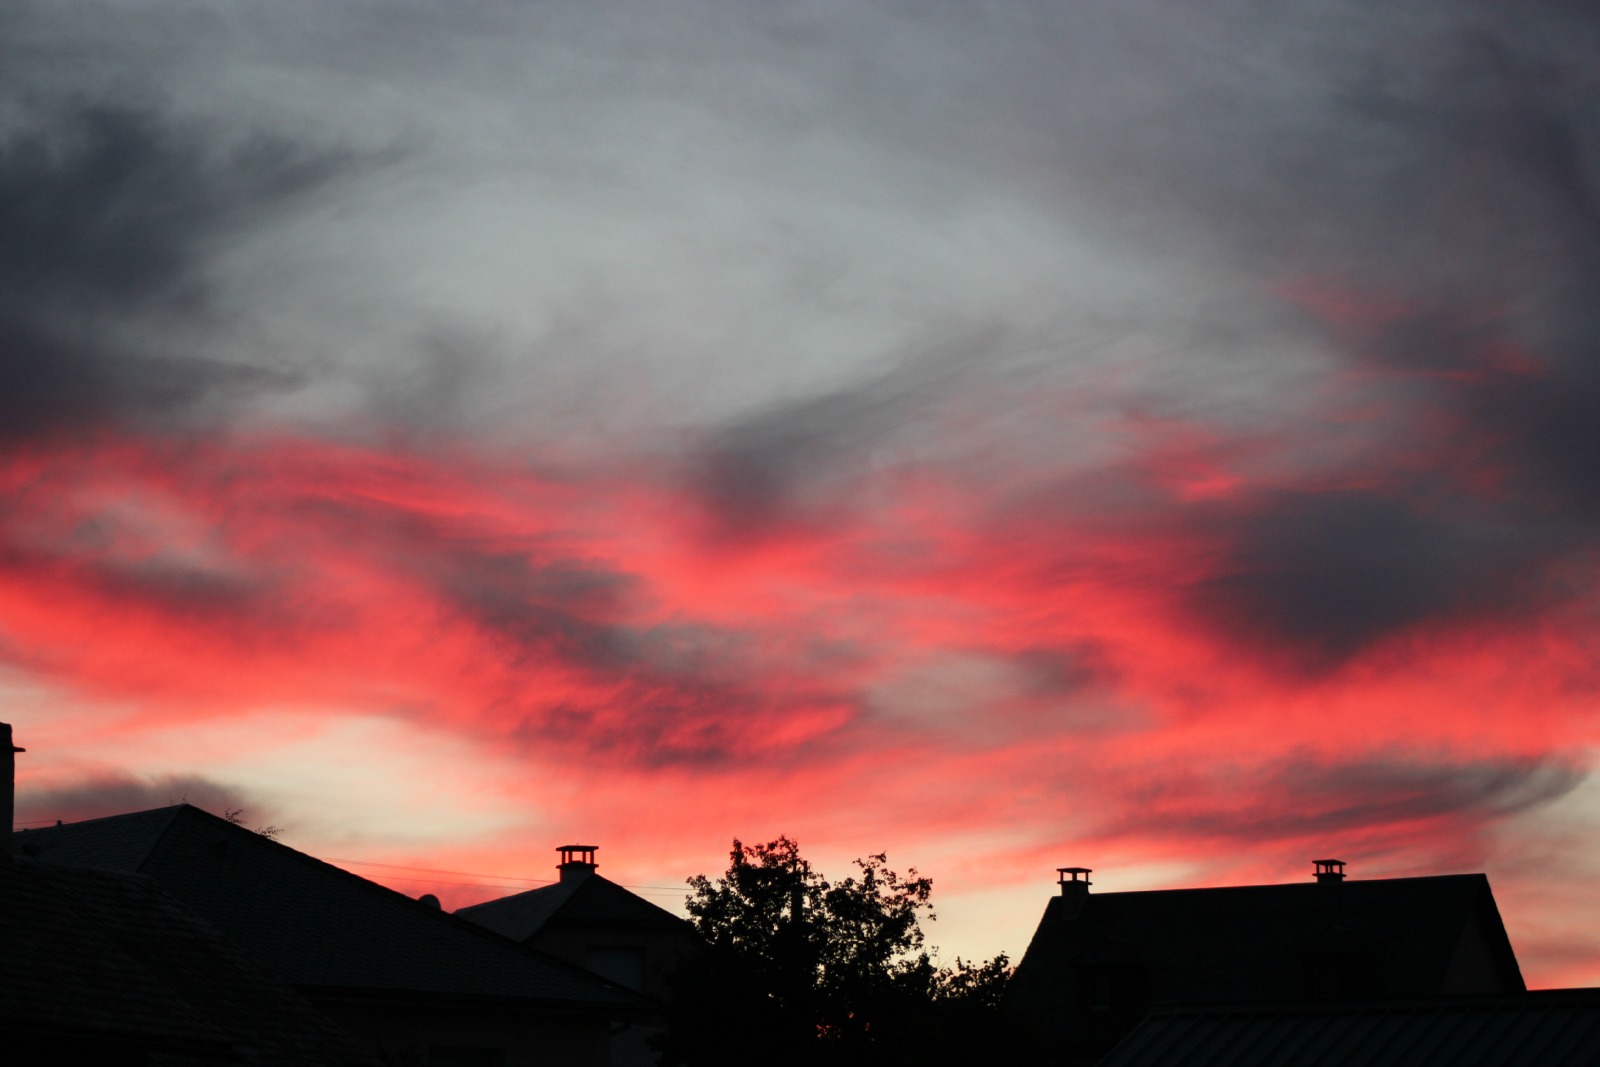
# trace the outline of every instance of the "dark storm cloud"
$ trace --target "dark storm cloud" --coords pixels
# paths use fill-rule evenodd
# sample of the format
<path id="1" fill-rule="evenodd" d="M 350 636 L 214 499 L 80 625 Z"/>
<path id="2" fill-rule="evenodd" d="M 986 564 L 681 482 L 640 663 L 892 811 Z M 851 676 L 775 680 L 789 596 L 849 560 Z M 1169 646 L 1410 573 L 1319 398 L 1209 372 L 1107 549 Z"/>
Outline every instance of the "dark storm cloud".
<path id="1" fill-rule="evenodd" d="M 47 824 L 57 821 L 72 822 L 186 803 L 220 815 L 236 810 L 253 825 L 266 825 L 272 812 L 237 788 L 196 775 L 166 775 L 145 779 L 122 773 L 114 773 L 92 777 L 73 786 L 42 790 L 20 789 L 17 796 L 16 817 L 19 827 Z"/>
<path id="2" fill-rule="evenodd" d="M 213 327 L 219 315 L 206 276 L 207 258 L 219 245 L 340 172 L 348 161 L 271 137 L 240 138 L 177 123 L 150 109 L 80 102 L 41 106 L 26 122 L 0 133 L 0 436 L 12 437 L 178 414 L 203 400 L 293 380 L 282 371 L 226 362 L 187 349 L 183 329 Z M 148 326 L 165 326 L 168 341 L 154 342 Z"/>
<path id="3" fill-rule="evenodd" d="M 1260 11 L 1251 5 L 1220 5 L 1147 26 L 1135 49 L 1170 53 L 1172 63 L 1133 94 L 1146 121 L 1123 129 L 1127 105 L 1073 112 L 1063 127 L 1071 169 L 1111 211 L 1105 225 L 1174 254 L 1211 257 L 1216 265 L 1301 300 L 1344 359 L 1344 371 L 1391 413 L 1373 426 L 1375 445 L 1346 466 L 1311 470 L 1302 484 L 1246 493 L 1226 506 L 1189 506 L 1183 517 L 1220 544 L 1214 571 L 1191 590 L 1193 604 L 1227 632 L 1309 671 L 1332 669 L 1379 640 L 1430 623 L 1517 611 L 1548 599 L 1554 567 L 1600 540 L 1600 301 L 1600 99 L 1593 91 L 1592 55 L 1600 43 L 1600 20 L 1563 5 L 1421 4 L 1398 9 L 1357 3 Z M 1112 32 L 1089 11 L 1088 42 Z M 1292 430 L 1308 442 L 1315 426 Z"/>
<path id="4" fill-rule="evenodd" d="M 1248 501 L 1246 510 L 1218 516 L 1226 546 L 1206 577 L 1187 590 L 1192 606 L 1243 645 L 1287 658 L 1290 667 L 1315 672 L 1336 668 L 1377 641 L 1423 624 L 1472 618 L 1537 606 L 1541 597 L 1537 582 L 1546 547 L 1535 533 L 1483 521 L 1429 515 L 1412 496 L 1401 491 L 1343 490 L 1270 493 Z"/>
<path id="5" fill-rule="evenodd" d="M 1173 776 L 1127 797 L 1133 814 L 1117 830 L 1138 833 L 1158 826 L 1162 832 L 1211 839 L 1255 840 L 1290 839 L 1308 835 L 1327 836 L 1430 821 L 1450 823 L 1457 832 L 1466 832 L 1557 800 L 1581 785 L 1588 773 L 1543 759 L 1485 759 L 1455 763 L 1394 757 L 1334 761 L 1294 758 L 1257 770 L 1236 769 L 1222 782 Z"/>
<path id="6" fill-rule="evenodd" d="M 1516 22 L 1508 17 L 1502 38 L 1473 38 L 1462 61 L 1436 180 L 1434 217 L 1413 236 L 1430 244 L 1441 265 L 1418 279 L 1395 278 L 1375 296 L 1409 300 L 1419 307 L 1354 338 L 1368 346 L 1355 354 L 1398 373 L 1431 374 L 1423 395 L 1457 425 L 1437 444 L 1448 454 L 1484 453 L 1484 462 L 1507 468 L 1508 493 L 1538 522 L 1580 522 L 1585 540 L 1600 535 L 1593 523 L 1600 498 L 1600 421 L 1592 417 L 1600 403 L 1600 279 L 1600 102 L 1592 91 L 1593 74 L 1531 51 L 1513 32 Z M 1586 39 L 1600 45 L 1600 20 L 1593 20 Z"/>

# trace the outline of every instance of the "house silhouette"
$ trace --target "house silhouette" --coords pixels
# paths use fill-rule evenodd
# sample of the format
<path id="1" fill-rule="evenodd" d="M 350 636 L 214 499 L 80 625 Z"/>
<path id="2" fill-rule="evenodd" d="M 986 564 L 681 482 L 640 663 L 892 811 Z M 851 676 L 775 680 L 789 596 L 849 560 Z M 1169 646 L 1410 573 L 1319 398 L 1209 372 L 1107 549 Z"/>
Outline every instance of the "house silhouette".
<path id="1" fill-rule="evenodd" d="M 1520 993 L 1526 988 L 1485 875 L 1479 874 L 1346 881 L 1340 860 L 1319 860 L 1316 880 L 1305 883 L 1091 894 L 1087 868 L 1060 868 L 1060 894 L 1051 900 L 1006 992 L 1005 1013 L 1030 1046 L 1064 1063 L 1093 1063 L 1110 1050 L 1158 1004 L 1215 1005 Z"/>
<path id="2" fill-rule="evenodd" d="M 250 960 L 215 929 L 142 876 L 100 871 L 45 867 L 22 858 L 0 864 L 0 1060 L 13 1067 L 71 1064 L 130 1065 L 182 1064 L 191 1067 L 264 1067 L 282 1065 L 361 1065 L 375 1062 L 343 1031 L 290 988 Z"/>
<path id="3" fill-rule="evenodd" d="M 181 805 L 15 833 L 12 838 L 18 854 L 39 865 L 135 873 L 155 879 L 166 893 L 219 929 L 245 956 L 294 989 L 381 1059 L 437 1062 L 606 1064 L 614 1031 L 659 1014 L 659 1006 L 641 994 L 357 876 L 187 804 Z"/>
<path id="4" fill-rule="evenodd" d="M 664 1002 L 669 996 L 673 971 L 700 942 L 688 922 L 597 873 L 596 845 L 559 846 L 558 882 L 457 910 L 457 915 L 528 946 L 583 967 L 621 985 Z M 635 1025 L 614 1042 L 614 1056 L 619 1062 L 646 1064 L 658 1061 L 651 1041 L 666 1023 L 661 1015 Z"/>
<path id="5" fill-rule="evenodd" d="M 0 750 L 6 765 L 0 790 L 0 986 L 0 1062 L 18 1067 L 81 1063 L 126 1067 L 245 1067 L 300 1064 L 345 1067 L 374 1062 L 353 1040 L 282 982 L 251 961 L 217 930 L 160 890 L 151 878 L 133 874 L 44 866 L 13 850 L 15 759 L 12 725 L 0 722 Z"/>
<path id="6" fill-rule="evenodd" d="M 545 886 L 459 909 L 455 914 L 519 942 L 582 966 L 625 986 L 660 999 L 667 995 L 667 974 L 698 941 L 688 922 L 597 873 L 596 846 L 569 845 L 560 847 L 559 881 Z"/>

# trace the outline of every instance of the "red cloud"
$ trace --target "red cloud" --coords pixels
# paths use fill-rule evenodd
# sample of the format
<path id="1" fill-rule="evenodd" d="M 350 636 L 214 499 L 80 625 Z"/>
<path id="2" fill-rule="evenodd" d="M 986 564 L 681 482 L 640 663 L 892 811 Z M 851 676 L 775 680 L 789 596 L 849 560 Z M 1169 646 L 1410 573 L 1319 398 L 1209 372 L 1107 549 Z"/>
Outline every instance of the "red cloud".
<path id="1" fill-rule="evenodd" d="M 1139 434 L 1153 445 L 1123 468 L 1031 482 L 1022 471 L 1004 494 L 930 468 L 857 497 L 844 487 L 830 524 L 774 518 L 745 545 L 706 537 L 693 495 L 653 460 L 545 467 L 464 449 L 422 453 L 285 437 L 227 441 L 107 440 L 9 455 L 0 476 L 8 504 L 0 525 L 0 646 L 14 665 L 87 697 L 150 709 L 122 726 L 131 747 L 154 724 L 223 719 L 278 705 L 395 716 L 473 739 L 488 753 L 542 767 L 540 780 L 508 785 L 502 803 L 535 805 L 547 821 L 595 829 L 614 848 L 684 874 L 707 868 L 730 836 L 793 833 L 841 853 L 886 847 L 928 867 L 905 843 L 989 839 L 978 862 L 946 858 L 949 879 L 971 889 L 989 872 L 1032 881 L 1057 864 L 1113 854 L 1129 862 L 1186 862 L 1213 879 L 1270 878 L 1330 847 L 1367 858 L 1370 872 L 1491 861 L 1496 826 L 1566 795 L 1582 777 L 1568 747 L 1590 730 L 1581 688 L 1594 659 L 1577 600 L 1536 604 L 1509 629 L 1469 598 L 1385 616 L 1359 605 L 1344 639 L 1316 603 L 1294 618 L 1287 590 L 1317 590 L 1294 528 L 1262 523 L 1283 494 L 1246 469 L 1259 446 L 1145 420 Z M 388 859 L 453 871 L 529 870 L 524 843 L 387 854 Z M 1284 670 L 1273 650 L 1322 648 L 1315 670 Z M 1238 566 L 1265 566 L 1257 588 L 1237 583 Z M 1336 579 L 1360 581 L 1359 555 Z M 1313 509 L 1344 497 L 1304 493 Z"/>

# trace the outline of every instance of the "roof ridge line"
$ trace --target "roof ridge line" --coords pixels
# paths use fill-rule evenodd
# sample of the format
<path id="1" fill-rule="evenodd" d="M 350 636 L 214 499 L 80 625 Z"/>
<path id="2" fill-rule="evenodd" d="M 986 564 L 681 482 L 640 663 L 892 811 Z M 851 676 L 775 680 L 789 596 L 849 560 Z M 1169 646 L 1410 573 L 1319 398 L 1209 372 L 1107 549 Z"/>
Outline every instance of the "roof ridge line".
<path id="1" fill-rule="evenodd" d="M 424 903 L 418 899 L 350 871 L 243 826 L 191 805 L 184 804 L 177 807 L 187 808 L 229 830 L 247 835 L 258 843 L 285 850 L 302 862 L 329 869 L 344 878 L 360 884 L 368 894 L 376 892 L 405 902 L 407 906 L 444 919 L 461 929 L 470 930 L 474 936 L 490 939 L 493 943 L 523 954 L 545 964 L 575 973 L 627 996 L 649 1000 L 641 995 L 577 965 L 521 943 L 453 913 Z"/>

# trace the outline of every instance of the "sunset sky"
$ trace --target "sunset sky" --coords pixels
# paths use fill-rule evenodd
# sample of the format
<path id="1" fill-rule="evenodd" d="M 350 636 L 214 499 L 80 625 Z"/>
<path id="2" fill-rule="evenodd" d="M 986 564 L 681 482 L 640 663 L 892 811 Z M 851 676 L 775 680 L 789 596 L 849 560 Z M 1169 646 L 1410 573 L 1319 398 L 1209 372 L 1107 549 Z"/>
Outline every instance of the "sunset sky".
<path id="1" fill-rule="evenodd" d="M 281 840 L 402 890 L 465 905 L 553 878 L 558 844 L 598 844 L 601 873 L 673 908 L 689 875 L 722 871 L 731 841 L 790 836 L 829 875 L 869 852 L 932 877 L 942 958 L 1021 954 L 1064 865 L 1093 867 L 1096 891 L 1309 880 L 1312 858 L 1341 857 L 1353 878 L 1486 871 L 1530 985 L 1600 985 L 1600 186 L 1600 15 L 1578 3 L 1105 0 L 229 2 L 7 3 L 0 24 L 0 718 L 16 725 L 22 824 L 189 802 L 283 828 Z"/>

